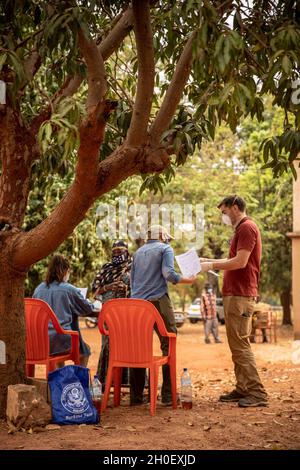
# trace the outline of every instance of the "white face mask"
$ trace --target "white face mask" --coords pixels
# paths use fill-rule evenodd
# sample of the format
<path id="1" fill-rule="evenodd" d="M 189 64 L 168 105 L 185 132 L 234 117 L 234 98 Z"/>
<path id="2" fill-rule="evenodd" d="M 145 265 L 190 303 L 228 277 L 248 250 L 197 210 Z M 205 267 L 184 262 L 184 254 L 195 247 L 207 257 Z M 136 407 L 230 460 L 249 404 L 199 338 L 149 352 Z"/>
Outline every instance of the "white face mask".
<path id="1" fill-rule="evenodd" d="M 227 214 L 222 214 L 222 222 L 226 225 L 232 226 L 232 222 L 230 218 Z"/>

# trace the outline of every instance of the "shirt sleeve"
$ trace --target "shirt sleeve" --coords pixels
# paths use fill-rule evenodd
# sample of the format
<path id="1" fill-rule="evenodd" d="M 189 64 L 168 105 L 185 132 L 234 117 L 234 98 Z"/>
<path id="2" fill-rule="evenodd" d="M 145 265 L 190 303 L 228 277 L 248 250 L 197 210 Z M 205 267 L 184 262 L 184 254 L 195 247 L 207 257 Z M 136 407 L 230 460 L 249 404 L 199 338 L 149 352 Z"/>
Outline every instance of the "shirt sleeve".
<path id="1" fill-rule="evenodd" d="M 237 248 L 237 252 L 243 249 L 252 252 L 253 249 L 257 241 L 257 234 L 253 227 L 252 227 L 248 225 L 241 225 L 238 236 Z"/>
<path id="2" fill-rule="evenodd" d="M 101 284 L 102 277 L 103 273 L 103 268 L 97 273 L 92 285 L 92 293 L 96 292 L 96 291 Z"/>
<path id="3" fill-rule="evenodd" d="M 135 266 L 134 258 L 133 257 L 132 264 L 130 274 L 130 286 L 132 287 L 134 282 Z"/>
<path id="4" fill-rule="evenodd" d="M 89 301 L 84 298 L 80 291 L 75 288 L 72 291 L 71 295 L 72 301 L 72 310 L 73 314 L 75 314 L 79 316 L 86 316 L 91 314 L 94 312 L 93 309 L 92 305 Z"/>
<path id="5" fill-rule="evenodd" d="M 167 246 L 163 253 L 162 262 L 162 273 L 164 278 L 169 282 L 176 284 L 182 279 L 181 275 L 176 272 L 174 268 L 174 256 L 173 249 L 169 246 Z"/>

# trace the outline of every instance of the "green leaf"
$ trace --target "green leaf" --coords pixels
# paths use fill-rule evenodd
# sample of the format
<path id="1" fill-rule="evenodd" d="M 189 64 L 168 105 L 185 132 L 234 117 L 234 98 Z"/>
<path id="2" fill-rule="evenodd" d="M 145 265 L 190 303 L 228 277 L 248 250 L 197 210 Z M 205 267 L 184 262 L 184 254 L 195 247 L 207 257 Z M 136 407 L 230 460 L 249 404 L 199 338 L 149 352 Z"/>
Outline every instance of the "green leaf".
<path id="1" fill-rule="evenodd" d="M 50 141 L 52 132 L 52 127 L 50 122 L 48 122 L 44 124 L 44 127 L 45 137 L 48 142 Z"/>
<path id="2" fill-rule="evenodd" d="M 286 55 L 285 54 L 282 60 L 282 67 L 286 74 L 289 75 L 291 71 L 292 68 L 292 64 L 288 56 Z"/>
<path id="3" fill-rule="evenodd" d="M 0 55 L 0 71 L 1 71 L 3 66 L 7 59 L 7 53 L 4 53 Z"/>
<path id="4" fill-rule="evenodd" d="M 225 39 L 223 35 L 220 35 L 216 43 L 215 48 L 214 57 L 219 57 L 222 49 L 223 48 L 224 40 Z"/>

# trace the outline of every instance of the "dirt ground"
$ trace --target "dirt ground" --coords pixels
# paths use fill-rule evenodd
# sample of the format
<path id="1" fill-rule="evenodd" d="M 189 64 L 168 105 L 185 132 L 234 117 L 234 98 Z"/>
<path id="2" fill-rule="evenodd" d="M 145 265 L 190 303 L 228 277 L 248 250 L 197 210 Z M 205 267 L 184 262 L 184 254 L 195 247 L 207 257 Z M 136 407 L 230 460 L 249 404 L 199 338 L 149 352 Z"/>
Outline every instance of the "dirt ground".
<path id="1" fill-rule="evenodd" d="M 109 407 L 101 418 L 101 426 L 86 425 L 63 426 L 57 429 L 30 434 L 26 432 L 19 432 L 13 435 L 9 434 L 5 422 L 0 423 L 0 449 L 55 449 L 59 450 L 82 449 L 128 450 L 143 449 L 147 450 L 206 449 L 300 449 L 300 365 L 295 365 L 290 361 L 292 337 L 291 328 L 280 327 L 277 344 L 254 344 L 253 349 L 255 354 L 260 375 L 269 395 L 270 402 L 268 407 L 241 409 L 234 403 L 219 403 L 218 398 L 221 393 L 232 390 L 234 383 L 233 369 L 224 326 L 220 326 L 222 344 L 203 344 L 203 325 L 199 323 L 194 325 L 187 322 L 178 330 L 177 351 L 177 371 L 178 385 L 183 366 L 188 368 L 192 377 L 194 391 L 193 408 L 189 410 L 165 408 L 158 403 L 156 414 L 153 418 L 149 413 L 149 405 L 134 407 L 128 407 L 128 390 L 124 389 L 121 406 L 117 408 Z M 84 338 L 92 347 L 92 357 L 89 365 L 93 374 L 96 369 L 100 347 L 100 336 L 97 329 L 89 330 L 81 322 Z"/>

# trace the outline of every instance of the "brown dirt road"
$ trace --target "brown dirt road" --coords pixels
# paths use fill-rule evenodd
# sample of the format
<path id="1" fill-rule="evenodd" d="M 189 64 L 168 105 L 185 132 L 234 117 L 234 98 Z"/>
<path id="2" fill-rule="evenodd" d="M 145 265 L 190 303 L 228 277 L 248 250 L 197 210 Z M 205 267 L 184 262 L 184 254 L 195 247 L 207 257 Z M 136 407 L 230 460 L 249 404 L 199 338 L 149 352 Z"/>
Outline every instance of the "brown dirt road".
<path id="1" fill-rule="evenodd" d="M 259 372 L 269 394 L 270 402 L 268 407 L 244 409 L 238 408 L 236 404 L 218 403 L 218 395 L 232 389 L 234 385 L 233 369 L 224 327 L 220 327 L 223 344 L 205 345 L 203 339 L 203 326 L 199 324 L 192 325 L 186 322 L 178 331 L 177 352 L 177 362 L 178 382 L 183 367 L 188 367 L 192 378 L 194 390 L 193 408 L 189 410 L 165 408 L 158 403 L 156 414 L 153 418 L 149 413 L 149 406 L 128 407 L 128 391 L 124 390 L 121 406 L 117 408 L 110 406 L 102 416 L 100 426 L 63 426 L 58 429 L 30 434 L 24 431 L 9 436 L 5 422 L 0 424 L 0 449 L 56 449 L 61 450 L 78 449 L 103 449 L 107 450 L 126 449 L 166 450 L 187 449 L 201 450 L 206 449 L 300 449 L 300 365 L 295 365 L 290 361 L 292 337 L 290 328 L 280 328 L 278 344 L 253 344 Z M 82 330 L 85 340 L 92 346 L 92 357 L 89 365 L 93 373 L 96 368 L 100 346 L 100 337 L 97 329 L 87 330 L 82 322 Z"/>

